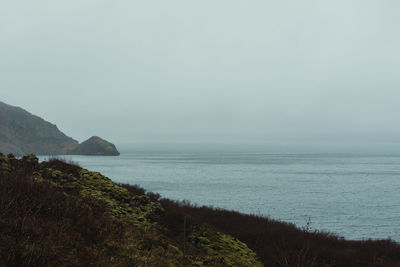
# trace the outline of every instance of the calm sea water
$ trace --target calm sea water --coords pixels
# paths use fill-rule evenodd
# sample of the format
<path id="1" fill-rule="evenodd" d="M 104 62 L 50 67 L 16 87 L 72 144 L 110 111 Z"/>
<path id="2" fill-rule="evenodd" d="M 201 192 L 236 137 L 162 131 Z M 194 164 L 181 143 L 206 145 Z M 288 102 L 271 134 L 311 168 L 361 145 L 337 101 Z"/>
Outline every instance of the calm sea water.
<path id="1" fill-rule="evenodd" d="M 272 218 L 294 223 L 300 227 L 305 226 L 309 219 L 311 228 L 335 233 L 348 239 L 391 238 L 400 242 L 400 155 L 368 154 L 332 154 L 328 153 L 312 154 L 291 154 L 267 153 L 260 150 L 253 151 L 248 149 L 236 150 L 197 147 L 181 149 L 148 147 L 136 148 L 122 147 L 120 157 L 82 156 L 66 156 L 83 167 L 100 172 L 117 182 L 139 185 L 147 190 L 159 193 L 164 197 L 180 200 L 189 200 L 200 205 L 210 205 L 247 213 L 267 215 Z"/>

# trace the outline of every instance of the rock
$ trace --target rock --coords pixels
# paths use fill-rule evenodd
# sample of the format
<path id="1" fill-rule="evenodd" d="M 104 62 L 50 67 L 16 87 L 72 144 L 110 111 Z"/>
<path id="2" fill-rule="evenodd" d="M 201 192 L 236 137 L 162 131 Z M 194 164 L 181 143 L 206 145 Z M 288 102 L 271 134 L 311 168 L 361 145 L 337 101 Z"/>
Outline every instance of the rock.
<path id="1" fill-rule="evenodd" d="M 68 154 L 75 155 L 98 155 L 115 156 L 119 156 L 120 154 L 118 150 L 116 149 L 115 145 L 97 136 L 94 136 L 80 144 L 75 148 L 69 151 Z"/>

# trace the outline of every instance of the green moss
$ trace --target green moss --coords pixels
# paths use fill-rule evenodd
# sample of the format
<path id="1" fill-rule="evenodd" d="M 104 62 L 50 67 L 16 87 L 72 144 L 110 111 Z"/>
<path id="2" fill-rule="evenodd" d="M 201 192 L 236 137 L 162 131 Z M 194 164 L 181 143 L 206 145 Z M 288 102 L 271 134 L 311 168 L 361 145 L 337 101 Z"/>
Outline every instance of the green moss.
<path id="1" fill-rule="evenodd" d="M 0 156 L 0 173 L 3 172 L 7 172 L 11 171 L 10 161 L 8 157 L 2 156 Z"/>
<path id="2" fill-rule="evenodd" d="M 38 159 L 34 154 L 30 154 L 25 156 L 21 159 L 30 165 L 33 166 L 37 166 L 39 163 Z"/>
<path id="3" fill-rule="evenodd" d="M 0 162 L 0 171 L 10 171 L 9 165 L 6 163 L 2 162 L 1 164 Z"/>
<path id="4" fill-rule="evenodd" d="M 188 238 L 189 243 L 202 250 L 203 252 L 203 257 L 192 258 L 193 261 L 197 262 L 197 266 L 201 266 L 209 264 L 212 266 L 263 266 L 253 251 L 247 247 L 247 245 L 237 239 L 225 234 L 217 232 L 205 226 L 197 226 Z"/>

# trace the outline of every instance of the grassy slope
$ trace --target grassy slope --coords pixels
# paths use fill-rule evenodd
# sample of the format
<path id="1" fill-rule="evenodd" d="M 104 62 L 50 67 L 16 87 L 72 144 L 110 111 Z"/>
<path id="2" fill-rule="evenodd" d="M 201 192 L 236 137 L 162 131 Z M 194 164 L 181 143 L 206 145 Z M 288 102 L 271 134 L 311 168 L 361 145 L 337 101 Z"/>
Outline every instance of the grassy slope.
<path id="1" fill-rule="evenodd" d="M 56 160 L 39 164 L 35 156 L 31 155 L 20 160 L 6 157 L 0 157 L 0 265 L 11 266 L 15 265 L 40 266 L 172 266 L 262 266 L 255 254 L 243 243 L 204 224 L 196 224 L 184 225 L 184 221 L 178 222 L 179 231 L 170 231 L 165 211 L 159 202 L 151 200 L 149 196 L 133 194 L 99 173 L 86 170 L 75 165 Z"/>
<path id="2" fill-rule="evenodd" d="M 400 245 L 389 240 L 373 241 L 348 241 L 326 233 L 312 232 L 307 229 L 298 229 L 294 225 L 276 221 L 267 218 L 207 207 L 197 207 L 185 202 L 178 202 L 166 199 L 159 199 L 159 195 L 145 192 L 141 187 L 116 184 L 99 173 L 86 170 L 75 165 L 56 160 L 39 164 L 34 156 L 25 157 L 21 160 L 0 156 L 0 265 L 36 265 L 83 266 L 87 265 L 106 266 L 262 266 L 255 253 L 260 257 L 265 266 L 400 266 Z"/>

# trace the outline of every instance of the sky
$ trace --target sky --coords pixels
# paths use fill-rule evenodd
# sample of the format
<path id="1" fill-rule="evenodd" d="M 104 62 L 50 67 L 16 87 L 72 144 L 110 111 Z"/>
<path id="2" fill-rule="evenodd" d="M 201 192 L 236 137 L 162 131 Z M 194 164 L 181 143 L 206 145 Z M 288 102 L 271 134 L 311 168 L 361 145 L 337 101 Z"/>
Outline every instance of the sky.
<path id="1" fill-rule="evenodd" d="M 65 1 L 43 0 L 0 0 L 0 101 L 21 107 L 55 124 L 68 135 L 82 141 L 95 134 L 115 142 L 257 142 L 295 140 L 300 142 L 350 140 L 400 141 L 400 74 L 400 2 L 396 0 L 277 1 L 259 0 L 246 1 L 226 0 L 205 0 L 199 1 L 177 0 L 151 0 L 147 1 L 123 0 L 73 0 Z"/>

